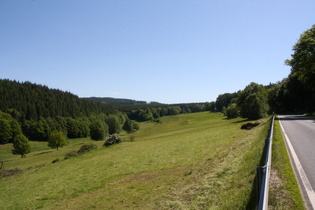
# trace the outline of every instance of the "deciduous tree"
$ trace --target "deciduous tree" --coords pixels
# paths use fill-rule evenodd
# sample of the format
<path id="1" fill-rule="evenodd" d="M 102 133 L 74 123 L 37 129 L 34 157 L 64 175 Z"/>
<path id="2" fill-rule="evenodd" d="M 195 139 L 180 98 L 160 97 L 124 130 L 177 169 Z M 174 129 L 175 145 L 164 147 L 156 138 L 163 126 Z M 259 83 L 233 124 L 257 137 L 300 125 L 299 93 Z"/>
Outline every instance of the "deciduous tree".
<path id="1" fill-rule="evenodd" d="M 301 34 L 300 38 L 297 43 L 293 47 L 293 53 L 290 60 L 286 60 L 286 64 L 291 65 L 291 73 L 292 77 L 297 76 L 302 83 L 307 93 L 307 111 L 314 111 L 315 99 L 315 41 L 315 24 L 312 27 Z"/>
<path id="2" fill-rule="evenodd" d="M 20 135 L 16 136 L 13 142 L 13 144 L 14 150 L 13 148 L 12 153 L 17 155 L 21 155 L 21 158 L 25 158 L 26 156 L 24 155 L 30 153 L 31 149 L 28 138 L 23 135 L 24 134 L 18 134 Z"/>
<path id="3" fill-rule="evenodd" d="M 48 142 L 48 146 L 52 148 L 56 148 L 58 150 L 59 147 L 62 147 L 66 145 L 67 144 L 67 140 L 65 134 L 61 132 L 56 130 L 50 133 L 52 134 L 49 135 Z"/>

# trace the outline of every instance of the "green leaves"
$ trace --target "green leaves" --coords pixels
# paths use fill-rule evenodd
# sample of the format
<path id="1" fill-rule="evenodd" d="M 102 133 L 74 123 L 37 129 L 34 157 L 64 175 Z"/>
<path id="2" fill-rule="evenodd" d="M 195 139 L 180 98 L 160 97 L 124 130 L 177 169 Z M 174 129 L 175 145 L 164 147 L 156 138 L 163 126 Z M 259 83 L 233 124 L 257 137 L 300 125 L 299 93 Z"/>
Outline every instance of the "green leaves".
<path id="1" fill-rule="evenodd" d="M 62 147 L 66 145 L 67 144 L 67 140 L 65 136 L 62 132 L 58 131 L 54 130 L 56 131 L 54 131 L 49 135 L 48 142 L 48 146 L 52 148 L 57 148 L 57 151 L 59 147 Z"/>
<path id="2" fill-rule="evenodd" d="M 261 85 L 254 83 L 249 84 L 244 90 L 239 93 L 238 101 L 238 105 L 240 108 L 240 113 L 242 117 L 254 120 L 264 117 L 267 115 L 269 109 L 268 100 L 268 95 L 266 89 Z"/>
<path id="3" fill-rule="evenodd" d="M 306 111 L 314 111 L 315 95 L 315 85 L 314 87 L 315 81 L 315 24 L 312 27 L 301 34 L 300 38 L 297 43 L 293 47 L 293 53 L 290 60 L 286 60 L 285 63 L 291 67 L 291 75 L 290 73 L 291 78 L 297 77 L 302 84 L 304 91 L 302 92 L 306 92 L 307 98 L 305 98 L 306 105 Z M 304 111 L 303 109 L 299 111 Z"/>
<path id="4" fill-rule="evenodd" d="M 14 149 L 12 150 L 12 154 L 19 155 L 23 158 L 26 156 L 24 155 L 30 153 L 31 149 L 28 138 L 23 135 L 24 134 L 20 134 L 14 139 L 13 144 Z"/>
<path id="5" fill-rule="evenodd" d="M 90 127 L 90 135 L 91 139 L 96 140 L 104 140 L 108 133 L 108 127 L 106 123 L 98 119 L 96 119 L 92 121 Z"/>

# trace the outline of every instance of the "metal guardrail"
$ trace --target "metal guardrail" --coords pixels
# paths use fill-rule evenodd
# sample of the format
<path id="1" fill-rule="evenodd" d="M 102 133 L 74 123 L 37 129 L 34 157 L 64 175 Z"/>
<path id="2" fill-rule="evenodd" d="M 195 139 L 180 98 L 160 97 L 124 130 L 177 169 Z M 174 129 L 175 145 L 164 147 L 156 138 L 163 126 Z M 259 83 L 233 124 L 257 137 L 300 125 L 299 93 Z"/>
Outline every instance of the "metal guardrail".
<path id="1" fill-rule="evenodd" d="M 264 210 L 268 209 L 268 200 L 269 182 L 271 166 L 271 154 L 273 135 L 274 121 L 274 117 L 273 115 L 271 122 L 270 128 L 269 130 L 268 137 L 266 140 L 266 156 L 265 165 L 263 166 L 257 167 L 258 185 L 258 190 L 259 197 L 258 210 Z"/>

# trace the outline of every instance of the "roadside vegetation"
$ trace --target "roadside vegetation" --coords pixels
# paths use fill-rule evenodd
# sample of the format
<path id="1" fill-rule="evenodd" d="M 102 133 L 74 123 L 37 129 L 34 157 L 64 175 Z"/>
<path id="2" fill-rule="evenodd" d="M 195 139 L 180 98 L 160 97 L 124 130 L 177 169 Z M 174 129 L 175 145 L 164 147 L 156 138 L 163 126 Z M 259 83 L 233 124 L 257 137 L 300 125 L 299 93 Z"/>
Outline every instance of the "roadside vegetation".
<path id="1" fill-rule="evenodd" d="M 274 131 L 272 151 L 272 165 L 270 182 L 269 205 L 269 209 L 300 209 L 304 209 L 303 201 L 301 195 L 298 184 L 293 171 L 288 154 L 284 140 L 282 135 L 280 125 L 278 119 L 276 118 L 274 126 Z"/>
<path id="2" fill-rule="evenodd" d="M 85 138 L 79 139 L 70 139 L 69 144 L 58 150 L 49 148 L 46 142 L 31 142 L 33 151 L 28 154 L 28 158 L 19 158 L 11 154 L 9 144 L 0 145 L 0 157 L 4 162 L 4 169 L 20 168 L 22 173 L 0 179 L 1 196 L 0 206 L 5 209 L 20 208 L 70 209 L 93 208 L 112 208 L 116 209 L 127 208 L 190 209 L 211 208 L 230 209 L 255 208 L 256 203 L 255 178 L 256 167 L 260 161 L 269 124 L 267 120 L 261 120 L 259 125 L 250 130 L 239 129 L 244 122 L 242 118 L 228 120 L 222 115 L 218 113 L 201 112 L 192 114 L 165 117 L 161 118 L 162 123 L 144 122 L 140 124 L 141 129 L 132 134 L 122 133 L 123 143 L 107 147 L 103 147 L 104 141 L 93 141 Z M 91 142 L 96 145 L 97 149 L 90 150 L 86 153 L 65 159 L 65 154 L 72 150 L 77 151 L 85 144 Z"/>

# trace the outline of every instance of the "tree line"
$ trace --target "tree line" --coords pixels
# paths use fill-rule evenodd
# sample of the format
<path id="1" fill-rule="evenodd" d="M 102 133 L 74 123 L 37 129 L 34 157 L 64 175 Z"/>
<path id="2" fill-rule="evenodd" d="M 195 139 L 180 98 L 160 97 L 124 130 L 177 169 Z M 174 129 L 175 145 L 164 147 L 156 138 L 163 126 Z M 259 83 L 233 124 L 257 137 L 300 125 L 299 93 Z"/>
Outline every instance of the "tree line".
<path id="1" fill-rule="evenodd" d="M 138 121 L 156 121 L 158 122 L 160 117 L 172 115 L 177 115 L 182 114 L 199 112 L 206 111 L 214 111 L 215 106 L 213 102 L 207 102 L 203 103 L 195 103 L 179 104 L 167 105 L 163 104 L 153 105 L 141 106 L 143 107 L 135 106 L 130 106 L 129 108 L 125 107 L 125 109 L 124 109 L 127 114 L 129 118 Z"/>

